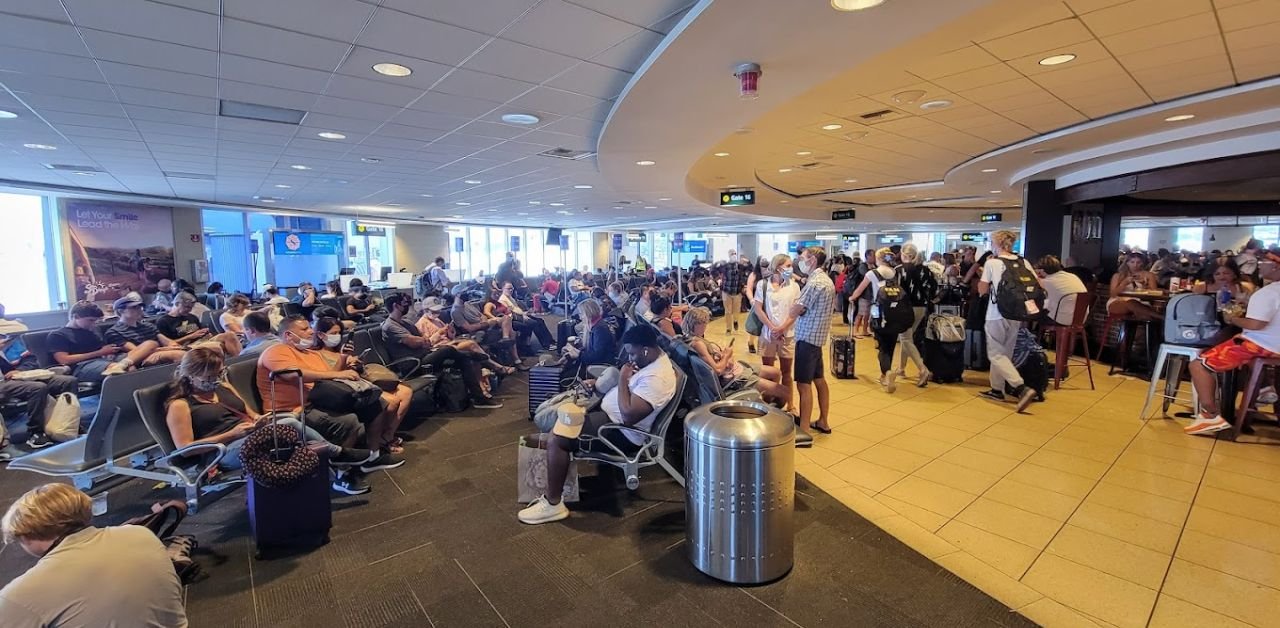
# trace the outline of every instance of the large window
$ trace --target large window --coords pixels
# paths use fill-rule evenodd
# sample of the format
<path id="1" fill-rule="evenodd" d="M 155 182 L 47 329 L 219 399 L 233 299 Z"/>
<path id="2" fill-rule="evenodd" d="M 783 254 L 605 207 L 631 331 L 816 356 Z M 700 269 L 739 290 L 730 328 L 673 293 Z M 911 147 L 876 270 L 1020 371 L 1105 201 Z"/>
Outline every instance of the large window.
<path id="1" fill-rule="evenodd" d="M 51 311 L 65 307 L 65 287 L 61 280 L 62 274 L 59 270 L 60 250 L 56 214 L 51 205 L 46 205 L 46 197 L 14 194 L 0 194 L 0 210 L 4 217 L 4 229 L 0 231 L 0 267 L 4 268 L 6 276 L 2 301 L 8 315 Z"/>
<path id="2" fill-rule="evenodd" d="M 359 223 L 385 230 L 386 235 L 354 235 L 357 221 L 346 221 L 345 226 L 348 242 L 348 267 L 355 269 L 355 274 L 369 277 L 372 282 L 383 279 L 381 272 L 384 267 L 390 267 L 391 271 L 395 272 L 394 245 L 394 226 L 381 224 Z"/>
<path id="3" fill-rule="evenodd" d="M 1147 250 L 1149 246 L 1149 229 L 1145 228 L 1128 228 L 1122 230 L 1122 243 L 1129 247 L 1143 250 Z M 1198 242 L 1199 236 L 1196 236 Z M 1197 251 L 1199 246 L 1197 242 Z"/>
<path id="4" fill-rule="evenodd" d="M 1253 238 L 1261 241 L 1264 247 L 1268 247 L 1280 245 L 1280 225 L 1267 225 L 1265 226 L 1257 226 L 1253 228 Z"/>
<path id="5" fill-rule="evenodd" d="M 1176 236 L 1176 245 L 1179 250 L 1191 252 L 1201 252 L 1203 249 L 1203 227 L 1183 227 L 1177 229 Z"/>

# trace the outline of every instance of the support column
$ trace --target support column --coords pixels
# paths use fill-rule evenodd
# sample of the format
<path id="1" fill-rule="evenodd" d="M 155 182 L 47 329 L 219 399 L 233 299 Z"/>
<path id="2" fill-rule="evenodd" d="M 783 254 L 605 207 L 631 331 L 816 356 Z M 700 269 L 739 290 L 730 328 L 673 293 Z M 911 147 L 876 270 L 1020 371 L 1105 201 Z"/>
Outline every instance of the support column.
<path id="1" fill-rule="evenodd" d="M 1055 180 L 1028 181 L 1024 189 L 1021 236 L 1023 241 L 1022 255 L 1033 262 L 1043 256 L 1050 254 L 1061 257 L 1065 254 L 1062 250 L 1064 207 L 1059 203 Z"/>
<path id="2" fill-rule="evenodd" d="M 1104 274 L 1108 276 L 1117 270 L 1122 235 L 1121 228 L 1123 211 L 1120 202 L 1104 202 L 1102 214 L 1102 231 L 1101 235 L 1100 264 Z"/>

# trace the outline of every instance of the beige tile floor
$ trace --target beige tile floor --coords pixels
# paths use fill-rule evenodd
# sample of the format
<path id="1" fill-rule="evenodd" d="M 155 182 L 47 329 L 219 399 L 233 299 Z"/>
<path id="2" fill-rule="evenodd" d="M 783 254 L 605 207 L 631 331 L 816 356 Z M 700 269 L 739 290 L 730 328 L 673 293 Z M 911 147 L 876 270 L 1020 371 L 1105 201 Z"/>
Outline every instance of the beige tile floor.
<path id="1" fill-rule="evenodd" d="M 1237 443 L 1182 434 L 1183 419 L 1138 419 L 1148 383 L 1106 374 L 1106 366 L 1094 366 L 1095 391 L 1081 370 L 1026 414 L 1015 414 L 1012 406 L 974 397 L 986 387 L 986 373 L 967 372 L 965 384 L 914 387 L 910 378 L 891 396 L 878 387 L 874 339 L 857 341 L 858 380 L 830 379 L 832 436 L 817 435 L 814 448 L 798 451 L 797 472 L 910 546 L 1036 622 L 1049 626 L 1278 626 L 1280 616 L 1280 432 L 1266 426 Z M 744 334 L 739 334 L 736 357 L 758 364 L 759 358 L 746 352 Z M 723 342 L 716 320 L 708 336 Z"/>

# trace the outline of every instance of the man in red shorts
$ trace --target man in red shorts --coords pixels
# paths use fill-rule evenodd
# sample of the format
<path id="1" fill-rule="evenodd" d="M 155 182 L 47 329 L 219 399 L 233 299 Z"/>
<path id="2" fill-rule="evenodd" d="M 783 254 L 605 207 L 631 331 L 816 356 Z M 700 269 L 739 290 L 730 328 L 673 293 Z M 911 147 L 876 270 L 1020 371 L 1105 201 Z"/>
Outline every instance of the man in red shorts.
<path id="1" fill-rule="evenodd" d="M 1250 299 L 1245 317 L 1224 316 L 1225 322 L 1241 328 L 1243 332 L 1227 341 L 1205 351 L 1190 366 L 1191 377 L 1199 397 L 1201 410 L 1193 423 L 1183 430 L 1189 435 L 1209 435 L 1232 427 L 1221 415 L 1215 398 L 1217 382 L 1215 375 L 1245 366 L 1254 358 L 1280 358 L 1280 282 L 1280 256 L 1269 254 L 1258 262 L 1258 269 L 1263 280 L 1270 283 L 1253 294 Z M 1235 400 L 1223 400 L 1225 404 Z"/>

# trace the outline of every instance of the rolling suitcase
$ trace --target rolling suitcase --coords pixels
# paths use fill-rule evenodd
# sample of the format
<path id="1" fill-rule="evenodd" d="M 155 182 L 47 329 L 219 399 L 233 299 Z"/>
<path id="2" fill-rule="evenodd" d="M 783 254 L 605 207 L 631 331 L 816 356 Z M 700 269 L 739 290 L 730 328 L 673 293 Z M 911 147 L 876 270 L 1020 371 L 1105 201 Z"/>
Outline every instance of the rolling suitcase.
<path id="1" fill-rule="evenodd" d="M 943 342 L 938 340 L 926 338 L 923 343 L 922 357 L 927 368 L 932 375 L 932 381 L 939 383 L 957 383 L 963 381 L 965 344 L 961 342 Z"/>
<path id="2" fill-rule="evenodd" d="M 246 497 L 256 557 L 261 558 L 267 549 L 285 546 L 320 546 L 328 543 L 332 520 L 330 501 L 330 478 L 327 454 L 319 453 L 319 463 L 313 472 L 286 487 L 268 486 L 255 478 L 249 477 Z M 298 418 L 305 426 L 305 388 L 300 376 L 298 382 L 304 410 Z M 271 372 L 271 395 L 274 400 L 275 384 L 277 376 L 297 369 Z M 295 447 L 306 447 L 304 441 L 291 444 Z"/>
<path id="3" fill-rule="evenodd" d="M 985 331 L 981 329 L 966 329 L 965 333 L 964 348 L 964 368 L 970 370 L 989 370 L 990 364 L 987 353 Z"/>
<path id="4" fill-rule="evenodd" d="M 831 341 L 830 358 L 830 367 L 832 375 L 838 379 L 855 379 L 855 364 L 856 348 L 852 334 L 852 325 L 850 325 L 850 334 L 846 336 L 833 337 Z"/>
<path id="5" fill-rule="evenodd" d="M 557 344 L 556 349 L 560 351 L 567 343 L 569 338 L 576 335 L 576 327 L 574 319 L 568 317 L 561 320 L 557 325 Z"/>
<path id="6" fill-rule="evenodd" d="M 562 367 L 555 364 L 544 366 L 540 365 L 532 367 L 529 372 L 528 402 L 529 414 L 529 420 L 533 419 L 534 414 L 541 403 L 561 392 L 561 383 Z"/>

